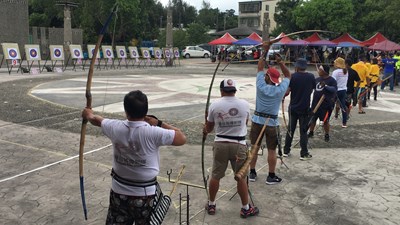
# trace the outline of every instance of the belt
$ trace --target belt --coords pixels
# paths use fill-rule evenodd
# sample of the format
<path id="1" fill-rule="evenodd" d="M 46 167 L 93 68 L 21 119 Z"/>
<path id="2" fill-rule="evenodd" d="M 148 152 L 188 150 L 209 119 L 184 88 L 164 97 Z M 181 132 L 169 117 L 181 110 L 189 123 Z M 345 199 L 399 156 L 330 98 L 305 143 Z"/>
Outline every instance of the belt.
<path id="1" fill-rule="evenodd" d="M 124 184 L 125 185 L 137 187 L 146 187 L 153 186 L 157 184 L 157 178 L 155 177 L 152 179 L 148 181 L 142 181 L 128 180 L 119 176 L 119 175 L 115 173 L 114 169 L 111 170 L 111 175 L 113 179 L 114 179 L 120 183 Z"/>
<path id="2" fill-rule="evenodd" d="M 246 137 L 244 136 L 235 136 L 221 135 L 215 135 L 218 137 L 229 139 L 240 141 L 245 140 Z"/>
<path id="3" fill-rule="evenodd" d="M 273 115 L 264 113 L 262 113 L 255 111 L 254 114 L 258 116 L 266 118 L 277 119 L 278 117 L 277 115 Z"/>

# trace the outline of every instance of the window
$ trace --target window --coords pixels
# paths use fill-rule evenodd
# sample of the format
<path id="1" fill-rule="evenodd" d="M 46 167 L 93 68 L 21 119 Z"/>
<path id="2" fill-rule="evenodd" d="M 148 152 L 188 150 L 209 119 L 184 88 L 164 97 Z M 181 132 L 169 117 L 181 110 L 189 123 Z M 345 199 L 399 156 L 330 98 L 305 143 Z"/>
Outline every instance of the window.
<path id="1" fill-rule="evenodd" d="M 265 9 L 268 13 L 269 11 L 269 5 L 266 5 Z"/>

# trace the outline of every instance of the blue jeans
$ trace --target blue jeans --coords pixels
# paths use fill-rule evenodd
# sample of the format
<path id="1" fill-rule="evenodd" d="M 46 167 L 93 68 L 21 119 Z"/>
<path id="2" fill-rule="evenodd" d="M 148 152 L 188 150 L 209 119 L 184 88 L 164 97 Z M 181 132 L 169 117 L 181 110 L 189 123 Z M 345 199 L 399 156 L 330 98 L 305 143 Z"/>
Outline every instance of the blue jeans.
<path id="1" fill-rule="evenodd" d="M 383 80 L 388 77 L 391 76 L 389 79 L 390 91 L 393 91 L 394 89 L 394 81 L 393 72 L 385 72 L 383 77 L 382 80 Z M 386 82 L 382 82 L 381 86 L 381 90 L 384 90 L 384 88 L 386 84 Z"/>
<path id="2" fill-rule="evenodd" d="M 290 153 L 293 136 L 296 128 L 297 122 L 298 121 L 299 121 L 300 131 L 300 144 L 301 148 L 300 155 L 303 156 L 308 154 L 308 150 L 307 146 L 308 142 L 307 132 L 309 127 L 308 128 L 309 118 L 309 111 L 307 110 L 303 112 L 294 111 L 289 109 L 289 120 L 288 129 L 285 140 L 284 152 L 285 154 Z"/>
<path id="3" fill-rule="evenodd" d="M 347 114 L 346 97 L 347 97 L 346 90 L 341 90 L 337 92 L 338 102 L 339 100 L 340 107 L 342 114 L 342 124 L 345 125 L 346 125 L 347 121 Z"/>

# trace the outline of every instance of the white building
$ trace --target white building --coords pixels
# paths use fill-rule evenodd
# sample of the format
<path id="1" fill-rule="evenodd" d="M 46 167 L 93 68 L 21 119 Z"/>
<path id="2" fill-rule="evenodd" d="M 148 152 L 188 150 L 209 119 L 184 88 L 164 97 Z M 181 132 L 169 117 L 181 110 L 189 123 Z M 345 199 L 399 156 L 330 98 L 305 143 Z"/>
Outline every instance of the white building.
<path id="1" fill-rule="evenodd" d="M 267 13 L 270 22 L 269 31 L 270 33 L 276 27 L 276 23 L 274 19 L 274 15 L 276 11 L 276 7 L 278 0 L 262 0 L 258 1 L 253 1 L 239 2 L 239 27 L 244 26 L 260 30 L 263 30 L 263 22 L 264 14 Z"/>

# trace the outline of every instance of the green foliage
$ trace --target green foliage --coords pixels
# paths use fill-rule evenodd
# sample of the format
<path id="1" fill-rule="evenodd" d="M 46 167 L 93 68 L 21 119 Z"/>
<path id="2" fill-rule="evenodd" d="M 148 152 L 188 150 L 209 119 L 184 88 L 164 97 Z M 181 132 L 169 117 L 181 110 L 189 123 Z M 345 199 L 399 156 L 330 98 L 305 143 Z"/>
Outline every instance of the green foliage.
<path id="1" fill-rule="evenodd" d="M 197 23 L 192 23 L 188 25 L 187 31 L 188 41 L 188 45 L 195 45 L 207 42 L 209 42 L 211 38 L 210 37 L 207 33 L 207 32 L 209 29 L 210 28 L 204 25 L 205 24 Z"/>

